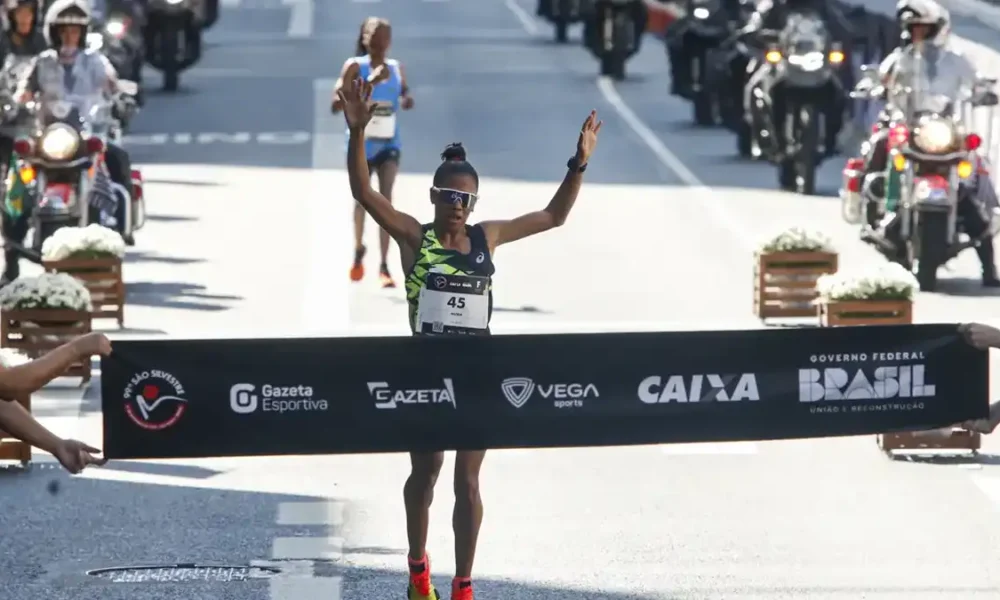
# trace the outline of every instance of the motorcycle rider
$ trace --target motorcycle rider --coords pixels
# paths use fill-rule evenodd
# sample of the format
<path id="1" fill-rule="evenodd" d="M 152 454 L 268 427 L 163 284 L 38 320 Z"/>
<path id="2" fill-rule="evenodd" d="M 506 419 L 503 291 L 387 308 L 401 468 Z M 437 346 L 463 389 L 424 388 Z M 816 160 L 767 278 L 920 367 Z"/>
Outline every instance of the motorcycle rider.
<path id="1" fill-rule="evenodd" d="M 667 42 L 666 46 L 671 72 L 671 95 L 681 95 L 691 87 L 692 81 L 691 62 L 692 56 L 684 44 L 685 21 L 695 18 L 694 9 L 697 5 L 689 0 L 687 14 L 678 22 L 671 25 L 667 32 Z M 744 0 L 721 0 L 718 6 L 719 13 L 710 17 L 728 23 L 743 24 L 743 7 Z"/>
<path id="2" fill-rule="evenodd" d="M 112 95 L 118 91 L 118 76 L 112 64 L 101 52 L 86 48 L 86 35 L 93 22 L 87 0 L 56 0 L 46 13 L 43 32 L 51 48 L 40 54 L 19 86 L 17 98 L 24 103 L 37 94 L 43 106 L 49 102 L 88 97 L 98 94 Z M 131 161 L 125 149 L 109 141 L 106 146 L 104 157 L 111 180 L 124 187 L 131 199 L 134 193 L 131 178 Z M 125 210 L 122 202 L 117 202 L 118 206 L 114 216 L 122 229 Z M 127 245 L 134 245 L 133 236 L 122 234 Z"/>
<path id="3" fill-rule="evenodd" d="M 4 64 L 9 56 L 35 56 L 47 48 L 47 44 L 36 26 L 38 7 L 36 0 L 5 0 L 3 4 L 6 29 L 0 37 L 0 64 Z M 9 135 L 0 134 L 0 179 L 3 183 L 5 201 L 0 215 L 3 239 L 19 245 L 23 244 L 28 228 L 27 217 L 24 212 L 23 198 L 20 198 L 20 191 L 23 185 L 12 166 L 14 138 Z M 7 248 L 5 243 L 4 258 L 4 271 L 0 279 L 0 287 L 16 278 L 19 273 L 18 267 L 19 253 L 15 250 Z"/>
<path id="4" fill-rule="evenodd" d="M 855 36 L 853 28 L 847 19 L 832 0 L 760 0 L 757 5 L 747 24 L 737 35 L 756 41 L 752 45 L 760 47 L 773 40 L 761 39 L 760 32 L 779 32 L 784 29 L 791 14 L 806 12 L 815 12 L 822 20 L 833 41 L 839 42 L 846 48 L 851 46 Z M 843 124 L 847 98 L 833 98 L 831 103 L 826 107 L 825 147 L 828 154 L 836 153 L 837 139 Z M 749 118 L 752 94 L 753 90 L 764 83 L 771 71 L 758 60 L 757 64 L 744 89 L 744 100 L 745 118 Z M 785 107 L 780 98 L 772 98 L 772 123 L 784 123 Z M 775 148 L 784 148 L 784 127 L 775 127 Z M 844 62 L 850 65 L 850 56 Z"/>
<path id="5" fill-rule="evenodd" d="M 976 69 L 963 55 L 949 48 L 948 41 L 950 22 L 948 11 L 932 0 L 901 0 L 897 5 L 897 17 L 909 42 L 884 60 L 880 68 L 888 103 L 896 110 L 916 111 L 935 108 L 942 98 L 954 98 L 955 90 L 971 90 L 978 79 Z M 980 241 L 975 247 L 982 266 L 982 283 L 984 287 L 1000 288 L 1000 280 L 997 276 L 993 239 L 987 233 L 990 224 L 983 201 L 991 199 L 992 180 L 978 172 L 975 179 L 959 187 L 957 214 L 967 235 Z M 891 217 L 885 221 L 884 236 L 903 252 L 904 245 L 901 238 L 901 221 L 895 213 L 895 207 L 887 204 L 886 208 Z M 887 156 L 886 139 L 876 149 L 878 161 L 876 165 L 886 169 Z"/>

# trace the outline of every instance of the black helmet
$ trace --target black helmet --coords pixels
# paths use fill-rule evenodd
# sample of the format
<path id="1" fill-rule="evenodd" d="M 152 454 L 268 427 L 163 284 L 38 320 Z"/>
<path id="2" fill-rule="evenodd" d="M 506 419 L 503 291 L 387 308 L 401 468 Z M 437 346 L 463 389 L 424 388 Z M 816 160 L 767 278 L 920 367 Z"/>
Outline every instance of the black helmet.
<path id="1" fill-rule="evenodd" d="M 92 21 L 89 5 L 86 0 L 56 0 L 46 13 L 43 32 L 47 43 L 53 48 L 58 49 L 61 44 L 58 28 L 70 25 L 82 27 L 83 31 L 81 36 L 80 47 L 85 47 L 87 33 Z"/>
<path id="2" fill-rule="evenodd" d="M 37 0 L 3 0 L 4 14 L 7 21 L 7 26 L 9 30 L 13 31 L 15 27 L 15 20 L 14 13 L 21 7 L 26 6 L 32 8 L 33 17 L 31 27 L 32 31 L 37 26 L 38 20 L 39 4 Z"/>

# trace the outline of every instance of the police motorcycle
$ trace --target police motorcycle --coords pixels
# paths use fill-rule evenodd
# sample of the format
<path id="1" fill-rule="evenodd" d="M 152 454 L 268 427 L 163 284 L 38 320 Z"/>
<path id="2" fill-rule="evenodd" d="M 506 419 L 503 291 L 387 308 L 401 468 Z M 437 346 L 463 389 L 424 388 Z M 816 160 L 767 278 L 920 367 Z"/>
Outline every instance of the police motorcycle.
<path id="1" fill-rule="evenodd" d="M 592 9 L 584 22 L 584 43 L 599 62 L 601 75 L 620 80 L 625 79 L 625 63 L 638 52 L 647 23 L 647 9 L 643 0 L 594 0 Z"/>
<path id="2" fill-rule="evenodd" d="M 553 24 L 555 29 L 555 40 L 559 43 L 566 43 L 568 39 L 568 26 L 583 21 L 588 12 L 592 10 L 593 0 L 539 0 L 537 14 Z"/>
<path id="3" fill-rule="evenodd" d="M 163 73 L 163 89 L 170 92 L 178 90 L 180 73 L 193 65 L 200 59 L 202 50 L 202 34 L 206 21 L 205 3 L 201 0 L 148 0 L 147 17 L 143 30 L 146 62 Z"/>
<path id="4" fill-rule="evenodd" d="M 761 152 L 777 165 L 779 185 L 784 189 L 810 195 L 815 193 L 816 170 L 826 154 L 825 141 L 826 112 L 831 97 L 842 96 L 844 92 L 838 71 L 845 63 L 845 55 L 839 43 L 833 42 L 822 18 L 814 11 L 800 11 L 790 14 L 783 30 L 771 39 L 758 75 L 754 76 L 750 85 L 746 119 L 751 127 L 738 130 L 738 145 L 741 149 L 756 142 Z M 775 105 L 780 103 L 784 109 L 778 112 L 779 123 L 772 122 Z M 746 136 L 757 136 L 747 141 Z"/>
<path id="5" fill-rule="evenodd" d="M 991 185 L 987 178 L 977 177 L 978 154 L 984 139 L 966 124 L 979 121 L 970 117 L 977 107 L 996 107 L 998 96 L 992 90 L 997 80 L 980 78 L 971 87 L 948 89 L 930 84 L 927 91 L 906 87 L 892 92 L 891 97 L 906 99 L 890 109 L 888 120 L 889 175 L 871 174 L 865 178 L 860 196 L 842 196 L 844 220 L 852 224 L 862 223 L 862 239 L 908 269 L 916 263 L 916 277 L 923 292 L 936 289 L 938 269 L 966 249 L 977 246 L 983 239 L 995 237 L 1000 231 L 1000 209 L 993 194 L 986 195 L 992 202 L 981 202 L 982 191 L 977 187 Z M 967 212 L 963 216 L 962 202 L 987 226 L 975 239 L 968 233 Z M 882 222 L 876 228 L 870 225 L 873 218 Z M 882 206 L 880 191 L 887 199 Z M 992 124 L 992 115 L 984 122 Z"/>
<path id="6" fill-rule="evenodd" d="M 713 50 L 717 49 L 730 35 L 732 26 L 726 12 L 722 9 L 721 0 L 688 0 L 687 14 L 681 21 L 670 28 L 667 35 L 667 45 L 673 47 L 681 46 L 682 52 L 671 53 L 675 56 L 684 56 L 688 65 L 682 66 L 687 72 L 686 82 L 678 87 L 678 94 L 692 102 L 694 122 L 705 127 L 715 124 L 717 107 L 722 113 L 722 105 L 726 100 L 725 96 L 719 95 L 719 86 L 713 86 L 708 82 L 713 75 L 711 69 L 718 66 L 718 62 L 713 63 L 710 59 Z"/>
<path id="7" fill-rule="evenodd" d="M 144 95 L 142 89 L 142 69 L 144 62 L 144 41 L 142 37 L 141 24 L 136 21 L 142 17 L 136 12 L 105 5 L 104 0 L 91 0 L 95 25 L 94 30 L 87 35 L 87 46 L 104 54 L 115 68 L 116 72 L 120 78 L 136 82 L 140 87 L 137 100 L 141 106 L 144 102 Z"/>
<path id="8" fill-rule="evenodd" d="M 11 238 L 15 243 L 23 241 L 23 234 L 26 230 L 25 221 L 31 213 L 35 205 L 35 194 L 36 190 L 34 169 L 12 152 L 10 159 L 3 165 L 4 239 Z M 15 140 L 29 132 L 34 123 L 31 111 L 33 104 L 23 106 L 17 102 L 15 94 L 18 84 L 31 68 L 33 56 L 9 54 L 6 58 L 0 73 L 0 135 L 7 140 Z M 21 234 L 13 233 L 22 230 Z"/>
<path id="9" fill-rule="evenodd" d="M 739 0 L 739 10 L 734 20 L 729 22 L 729 28 L 733 34 L 718 46 L 707 50 L 705 60 L 705 85 L 708 89 L 709 94 L 717 99 L 720 121 L 726 127 L 737 133 L 744 125 L 744 113 L 743 96 L 750 74 L 748 67 L 752 66 L 756 51 L 746 42 L 747 36 L 740 32 L 740 28 L 746 25 L 754 11 L 754 4 L 749 0 Z M 749 143 L 741 155 L 745 157 L 751 157 L 751 151 Z"/>
<path id="10" fill-rule="evenodd" d="M 143 219 L 146 211 L 135 206 L 142 201 L 140 192 L 135 194 L 140 198 L 130 198 L 125 187 L 111 180 L 104 158 L 109 136 L 114 134 L 114 106 L 124 96 L 132 96 L 138 91 L 135 82 L 119 80 L 119 94 L 109 101 L 100 94 L 68 101 L 52 101 L 35 104 L 35 125 L 29 135 L 16 139 L 14 149 L 24 162 L 34 169 L 38 200 L 29 220 L 34 233 L 31 250 L 39 256 L 44 241 L 60 228 L 97 223 L 115 230 L 130 238 L 141 221 L 136 221 L 136 212 Z"/>

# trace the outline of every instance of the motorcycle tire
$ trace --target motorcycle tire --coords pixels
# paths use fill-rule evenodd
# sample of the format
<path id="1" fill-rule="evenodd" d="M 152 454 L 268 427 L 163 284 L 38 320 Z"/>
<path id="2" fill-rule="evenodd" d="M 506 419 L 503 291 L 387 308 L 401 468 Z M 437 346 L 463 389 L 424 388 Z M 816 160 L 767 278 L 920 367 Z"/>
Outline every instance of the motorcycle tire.
<path id="1" fill-rule="evenodd" d="M 710 127 L 715 125 L 715 115 L 713 98 L 708 92 L 702 91 L 694 95 L 692 102 L 694 123 L 699 126 Z"/>
<path id="2" fill-rule="evenodd" d="M 219 4 L 219 0 L 205 0 L 205 21 L 203 25 L 204 30 L 212 27 L 218 20 L 220 12 Z"/>
<path id="3" fill-rule="evenodd" d="M 606 55 L 601 58 L 601 75 L 610 77 L 616 80 L 620 81 L 625 79 L 625 60 L 623 56 L 617 55 Z"/>
<path id="4" fill-rule="evenodd" d="M 818 115 L 815 106 L 808 104 L 798 108 L 796 130 L 799 137 L 798 150 L 798 155 L 796 159 L 796 179 L 795 183 L 796 191 L 804 195 L 815 195 L 816 183 L 816 174 L 818 162 L 817 155 L 819 141 L 819 128 Z"/>
<path id="5" fill-rule="evenodd" d="M 160 33 L 160 49 L 164 82 L 163 89 L 168 92 L 176 92 L 179 86 L 178 43 L 180 32 L 176 27 L 166 25 Z"/>
<path id="6" fill-rule="evenodd" d="M 555 25 L 555 41 L 558 43 L 563 44 L 568 42 L 568 23 L 564 22 L 560 22 Z"/>
<path id="7" fill-rule="evenodd" d="M 917 236 L 920 246 L 916 277 L 921 291 L 934 292 L 937 286 L 937 276 L 938 268 L 945 263 L 948 250 L 945 243 L 949 236 L 948 225 L 948 215 L 944 213 L 927 213 L 921 214 L 917 227 Z"/>
<path id="8" fill-rule="evenodd" d="M 739 157 L 753 159 L 753 149 L 752 134 L 750 125 L 741 118 L 736 129 L 737 150 Z"/>

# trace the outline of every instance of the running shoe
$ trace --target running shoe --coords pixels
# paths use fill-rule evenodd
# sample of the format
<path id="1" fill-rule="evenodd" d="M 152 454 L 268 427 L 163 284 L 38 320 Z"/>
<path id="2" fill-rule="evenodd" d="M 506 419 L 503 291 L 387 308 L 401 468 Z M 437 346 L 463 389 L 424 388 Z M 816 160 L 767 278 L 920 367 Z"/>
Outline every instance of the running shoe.
<path id="1" fill-rule="evenodd" d="M 430 563 L 428 558 L 425 554 L 425 558 L 421 561 L 414 561 L 408 558 L 409 566 L 409 571 L 408 600 L 440 600 L 440 596 L 431 581 Z"/>
<path id="2" fill-rule="evenodd" d="M 350 278 L 352 282 L 357 282 L 364 278 L 364 272 L 363 259 L 366 252 L 366 248 L 363 244 L 355 250 L 354 262 L 350 271 Z"/>
<path id="3" fill-rule="evenodd" d="M 390 273 L 389 272 L 387 264 L 383 263 L 380 268 L 380 281 L 383 288 L 395 288 L 396 285 Z"/>
<path id="4" fill-rule="evenodd" d="M 474 595 L 471 580 L 467 578 L 453 578 L 451 600 L 474 600 Z"/>

